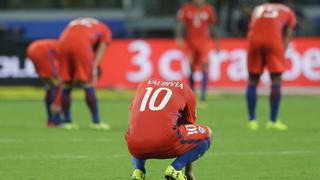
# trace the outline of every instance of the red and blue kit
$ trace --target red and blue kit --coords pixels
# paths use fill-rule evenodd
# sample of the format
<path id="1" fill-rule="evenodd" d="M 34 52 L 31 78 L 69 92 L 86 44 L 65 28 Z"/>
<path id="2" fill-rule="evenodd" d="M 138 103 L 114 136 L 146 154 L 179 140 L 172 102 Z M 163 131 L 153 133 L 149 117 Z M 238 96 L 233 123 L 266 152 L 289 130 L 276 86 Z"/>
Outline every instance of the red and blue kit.
<path id="1" fill-rule="evenodd" d="M 215 23 L 217 20 L 214 9 L 211 5 L 205 4 L 199 7 L 196 6 L 192 3 L 185 3 L 182 7 L 178 12 L 178 20 L 185 24 L 186 28 L 186 35 L 185 39 L 186 41 L 186 45 L 185 50 L 187 55 L 191 61 L 191 65 L 196 69 L 204 63 L 208 63 L 208 53 L 210 49 L 210 33 L 209 28 L 210 24 Z"/>
<path id="2" fill-rule="evenodd" d="M 80 18 L 75 20 L 71 21 L 60 37 L 59 42 L 59 51 L 61 54 L 61 76 L 64 81 L 69 81 L 74 79 L 79 80 L 85 82 L 91 82 L 93 79 L 93 66 L 95 51 L 96 46 L 101 42 L 109 44 L 112 38 L 112 34 L 109 28 L 103 23 L 96 19 L 90 18 Z"/>
<path id="3" fill-rule="evenodd" d="M 185 82 L 178 81 L 148 80 L 139 84 L 134 98 L 130 106 L 129 128 L 126 134 L 126 139 L 129 151 L 134 157 L 143 159 L 154 158 L 159 159 L 172 158 L 181 155 L 195 147 L 197 143 L 208 138 L 211 130 L 206 126 L 196 124 L 196 118 L 195 114 L 196 108 L 196 99 L 194 94 Z"/>
<path id="4" fill-rule="evenodd" d="M 270 73 L 282 73 L 285 69 L 285 62 L 284 53 L 285 49 L 282 36 L 284 28 L 287 27 L 294 28 L 296 24 L 296 18 L 293 11 L 285 5 L 274 3 L 265 3 L 255 8 L 252 14 L 249 33 L 248 34 L 249 45 L 248 56 L 248 69 L 250 73 L 257 74 L 261 74 L 265 66 L 267 67 Z"/>
<path id="5" fill-rule="evenodd" d="M 31 60 L 33 63 L 35 67 L 36 71 L 41 78 L 57 77 L 58 75 L 58 68 L 57 53 L 58 41 L 53 39 L 43 39 L 41 40 L 37 40 L 32 42 L 28 47 L 27 51 L 27 55 Z"/>

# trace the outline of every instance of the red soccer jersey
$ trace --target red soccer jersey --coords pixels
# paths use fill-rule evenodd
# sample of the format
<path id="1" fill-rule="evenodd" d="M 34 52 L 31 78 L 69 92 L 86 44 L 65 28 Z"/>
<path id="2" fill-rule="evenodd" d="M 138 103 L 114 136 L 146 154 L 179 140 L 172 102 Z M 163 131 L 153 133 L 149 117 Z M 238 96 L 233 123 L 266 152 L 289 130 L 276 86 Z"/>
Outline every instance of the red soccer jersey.
<path id="1" fill-rule="evenodd" d="M 109 28 L 103 23 L 96 19 L 92 18 L 79 18 L 70 22 L 60 37 L 60 41 L 62 42 L 66 42 L 71 41 L 71 43 L 77 42 L 78 43 L 82 43 L 89 44 L 94 47 L 100 42 L 110 43 L 112 38 L 112 34 Z"/>
<path id="2" fill-rule="evenodd" d="M 107 26 L 101 22 L 95 19 L 91 18 L 78 18 L 78 19 L 71 21 L 67 27 L 63 32 L 59 39 L 59 49 L 61 62 L 60 65 L 60 75 L 63 81 L 80 80 L 78 81 L 89 82 L 93 81 L 93 64 L 95 56 L 95 51 L 100 42 L 110 43 L 111 39 L 111 32 Z"/>
<path id="3" fill-rule="evenodd" d="M 287 26 L 293 29 L 296 24 L 296 19 L 293 11 L 285 5 L 276 3 L 265 3 L 261 5 L 256 7 L 253 12 L 251 18 L 250 29 L 249 34 L 249 38 L 258 38 L 262 36 L 266 37 L 268 40 L 272 40 L 281 41 L 282 39 L 282 32 L 284 27 Z"/>
<path id="4" fill-rule="evenodd" d="M 190 88 L 184 83 L 180 81 L 149 80 L 148 80 L 141 83 L 138 88 L 135 96 L 130 107 L 130 112 L 129 127 L 126 138 L 130 143 L 135 145 L 140 144 L 145 144 L 139 149 L 134 151 L 147 151 L 151 149 L 164 151 L 169 150 L 163 147 L 170 148 L 175 141 L 174 136 L 177 136 L 177 125 L 184 124 L 194 124 L 196 120 L 195 114 L 196 104 L 196 99 L 194 94 Z"/>
<path id="5" fill-rule="evenodd" d="M 57 57 L 58 55 L 57 50 L 58 44 L 58 40 L 54 39 L 40 39 L 42 40 L 37 40 L 32 42 L 28 47 L 27 52 L 28 57 L 30 58 L 35 66 L 36 70 L 40 77 L 50 77 L 57 76 L 58 74 L 58 66 Z"/>
<path id="6" fill-rule="evenodd" d="M 57 55 L 58 40 L 54 39 L 40 39 L 42 40 L 37 40 L 32 42 L 29 46 L 27 52 L 28 50 L 28 54 L 31 53 L 33 54 L 38 53 L 42 53 L 50 55 L 56 57 Z"/>
<path id="7" fill-rule="evenodd" d="M 209 41 L 210 37 L 209 30 L 209 26 L 211 23 L 215 23 L 217 21 L 214 8 L 210 5 L 206 4 L 199 7 L 196 6 L 192 3 L 185 3 L 182 7 L 178 12 L 178 19 L 186 25 L 186 41 L 189 43 L 195 44 L 200 44 L 206 41 Z"/>

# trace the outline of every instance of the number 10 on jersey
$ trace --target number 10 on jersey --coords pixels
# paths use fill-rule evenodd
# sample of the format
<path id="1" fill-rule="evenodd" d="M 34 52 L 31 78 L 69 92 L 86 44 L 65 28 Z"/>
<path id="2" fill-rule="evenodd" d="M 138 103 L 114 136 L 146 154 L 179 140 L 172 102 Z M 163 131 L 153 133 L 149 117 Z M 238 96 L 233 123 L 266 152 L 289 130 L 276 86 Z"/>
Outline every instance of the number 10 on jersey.
<path id="1" fill-rule="evenodd" d="M 147 104 L 148 101 L 151 95 L 151 98 L 149 102 L 148 106 L 151 111 L 157 111 L 161 110 L 166 106 L 172 95 L 172 91 L 170 89 L 166 88 L 159 88 L 154 91 L 153 92 L 153 87 L 147 87 L 146 90 L 146 92 L 141 103 L 140 108 L 140 112 L 145 111 Z M 160 105 L 155 106 L 155 101 L 156 103 L 157 98 L 161 91 L 166 91 L 166 93 L 165 95 L 159 104 Z"/>

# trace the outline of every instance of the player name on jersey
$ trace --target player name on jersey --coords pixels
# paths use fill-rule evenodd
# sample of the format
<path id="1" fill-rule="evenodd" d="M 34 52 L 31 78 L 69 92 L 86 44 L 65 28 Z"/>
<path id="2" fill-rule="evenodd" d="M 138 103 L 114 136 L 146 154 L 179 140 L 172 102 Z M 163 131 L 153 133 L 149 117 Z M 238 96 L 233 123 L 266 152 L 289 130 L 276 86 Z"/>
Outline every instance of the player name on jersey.
<path id="1" fill-rule="evenodd" d="M 165 86 L 175 87 L 178 88 L 183 89 L 183 83 L 178 81 L 170 81 L 154 80 L 148 80 L 148 84 L 147 82 L 148 85 Z"/>

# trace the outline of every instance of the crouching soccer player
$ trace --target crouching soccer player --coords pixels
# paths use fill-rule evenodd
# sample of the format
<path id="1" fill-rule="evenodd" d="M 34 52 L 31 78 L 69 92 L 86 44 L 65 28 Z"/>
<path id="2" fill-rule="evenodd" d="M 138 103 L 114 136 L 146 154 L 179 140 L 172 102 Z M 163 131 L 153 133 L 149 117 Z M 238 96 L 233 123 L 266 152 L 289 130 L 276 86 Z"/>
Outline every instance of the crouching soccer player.
<path id="1" fill-rule="evenodd" d="M 145 163 L 147 159 L 161 159 L 176 158 L 172 164 L 168 166 L 164 173 L 167 180 L 191 180 L 195 179 L 192 172 L 192 163 L 201 157 L 210 147 L 212 134 L 210 128 L 206 126 L 196 124 L 196 119 L 195 115 L 196 107 L 196 97 L 190 88 L 184 83 L 180 81 L 146 80 L 139 85 L 135 96 L 130 106 L 129 128 L 126 134 L 126 140 L 129 151 L 133 157 L 132 158 L 135 168 L 131 178 L 134 180 L 144 180 L 146 175 Z M 185 174 L 181 171 L 185 166 Z"/>
<path id="2" fill-rule="evenodd" d="M 27 55 L 32 61 L 39 76 L 44 83 L 46 88 L 46 91 L 44 99 L 46 107 L 47 115 L 47 127 L 50 128 L 54 127 L 60 124 L 61 122 L 59 113 L 53 114 L 50 109 L 54 102 L 54 99 L 61 97 L 61 87 L 59 82 L 58 69 L 57 52 L 58 40 L 52 39 L 43 39 L 37 40 L 32 42 L 28 47 L 27 51 Z"/>

